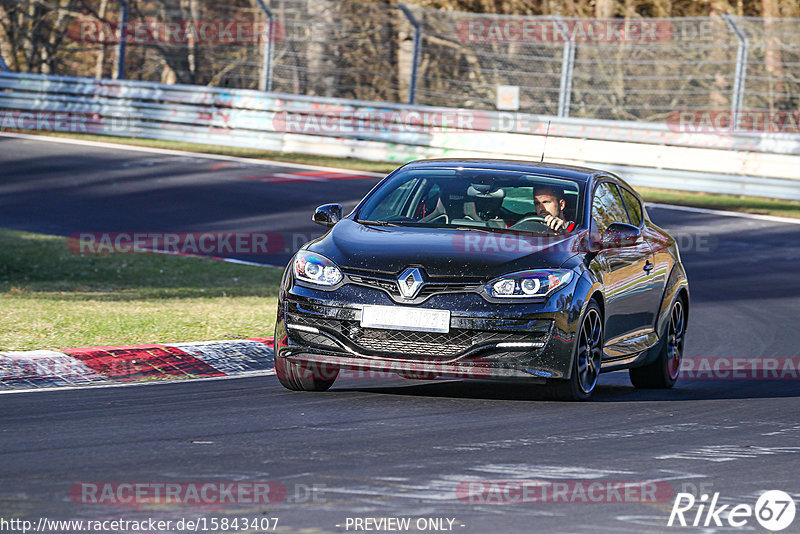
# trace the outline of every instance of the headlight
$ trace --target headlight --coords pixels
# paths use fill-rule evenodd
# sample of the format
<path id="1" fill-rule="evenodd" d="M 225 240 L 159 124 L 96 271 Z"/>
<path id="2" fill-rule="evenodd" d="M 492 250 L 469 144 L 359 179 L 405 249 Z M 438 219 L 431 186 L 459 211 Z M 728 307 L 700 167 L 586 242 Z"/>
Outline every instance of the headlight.
<path id="1" fill-rule="evenodd" d="M 566 285 L 571 279 L 573 271 L 560 269 L 550 269 L 546 270 L 533 270 L 514 273 L 495 279 L 486 285 L 486 290 L 489 295 L 496 298 L 524 298 L 545 296 Z"/>
<path id="2" fill-rule="evenodd" d="M 342 280 L 343 276 L 338 267 L 329 259 L 319 254 L 301 250 L 296 255 L 293 261 L 293 271 L 296 278 L 302 281 L 323 286 L 333 286 L 337 284 Z"/>

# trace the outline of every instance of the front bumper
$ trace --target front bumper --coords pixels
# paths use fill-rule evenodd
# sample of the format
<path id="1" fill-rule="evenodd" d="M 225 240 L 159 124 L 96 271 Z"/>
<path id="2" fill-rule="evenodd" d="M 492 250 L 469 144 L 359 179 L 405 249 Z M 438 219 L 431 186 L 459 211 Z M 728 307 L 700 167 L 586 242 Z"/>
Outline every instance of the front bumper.
<path id="1" fill-rule="evenodd" d="M 430 333 L 360 327 L 361 310 L 365 304 L 395 305 L 383 291 L 345 284 L 335 291 L 322 291 L 298 285 L 284 286 L 279 302 L 275 336 L 276 357 L 312 366 L 330 366 L 359 371 L 379 371 L 411 377 L 440 377 L 540 381 L 570 377 L 574 338 L 580 312 L 572 309 L 569 287 L 559 291 L 544 302 L 492 304 L 473 292 L 434 295 L 418 307 L 451 310 L 450 333 Z"/>

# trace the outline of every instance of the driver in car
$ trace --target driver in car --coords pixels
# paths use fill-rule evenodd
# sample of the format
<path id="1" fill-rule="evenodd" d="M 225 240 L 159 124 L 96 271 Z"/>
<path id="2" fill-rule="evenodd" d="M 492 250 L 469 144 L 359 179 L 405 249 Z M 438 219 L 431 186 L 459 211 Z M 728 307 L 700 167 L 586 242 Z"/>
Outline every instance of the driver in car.
<path id="1" fill-rule="evenodd" d="M 567 221 L 564 214 L 564 210 L 566 203 L 563 197 L 563 193 L 556 188 L 545 186 L 540 186 L 535 188 L 534 195 L 535 210 L 537 215 L 544 218 L 544 223 L 551 229 L 555 231 L 564 231 L 568 232 L 574 230 L 575 222 Z"/>

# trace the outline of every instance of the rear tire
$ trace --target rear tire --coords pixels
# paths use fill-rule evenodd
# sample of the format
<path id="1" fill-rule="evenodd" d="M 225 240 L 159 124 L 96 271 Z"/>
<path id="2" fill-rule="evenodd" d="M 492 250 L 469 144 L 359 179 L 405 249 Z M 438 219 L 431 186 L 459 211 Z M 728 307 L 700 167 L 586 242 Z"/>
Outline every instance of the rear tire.
<path id="1" fill-rule="evenodd" d="M 295 391 L 326 391 L 334 384 L 339 372 L 339 368 L 335 366 L 327 364 L 322 364 L 310 366 L 292 362 L 282 356 L 275 359 L 275 368 L 276 374 L 280 382 L 285 388 Z"/>
<path id="2" fill-rule="evenodd" d="M 570 379 L 560 380 L 549 385 L 549 392 L 551 399 L 563 401 L 584 401 L 590 398 L 595 388 L 599 375 L 602 356 L 603 338 L 603 324 L 602 313 L 596 301 L 591 300 L 582 319 L 576 338 L 576 346 Z"/>
<path id="3" fill-rule="evenodd" d="M 632 368 L 629 371 L 631 383 L 637 388 L 644 389 L 665 389 L 672 388 L 678 379 L 683 352 L 686 322 L 685 305 L 680 297 L 673 305 L 665 332 L 660 342 L 659 355 L 655 361 L 642 367 Z"/>

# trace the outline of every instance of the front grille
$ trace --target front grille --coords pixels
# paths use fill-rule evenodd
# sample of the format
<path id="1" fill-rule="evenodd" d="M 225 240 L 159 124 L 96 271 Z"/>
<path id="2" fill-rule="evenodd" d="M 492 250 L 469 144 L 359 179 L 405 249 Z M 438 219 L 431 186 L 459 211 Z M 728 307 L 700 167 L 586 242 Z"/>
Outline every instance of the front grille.
<path id="1" fill-rule="evenodd" d="M 451 358 L 478 346 L 504 342 L 537 342 L 546 343 L 550 330 L 536 332 L 516 331 L 486 331 L 466 329 L 452 329 L 447 333 L 439 333 L 370 328 L 363 328 L 358 321 L 323 318 L 290 313 L 287 317 L 287 323 L 314 327 L 351 346 L 358 352 L 391 354 L 396 357 L 411 356 L 443 357 Z M 290 329 L 290 334 L 308 345 L 323 348 L 329 348 L 331 343 L 329 339 L 325 341 L 321 340 L 319 335 Z"/>
<path id="2" fill-rule="evenodd" d="M 445 282 L 436 282 L 426 281 L 420 289 L 413 301 L 417 303 L 422 301 L 433 295 L 442 293 L 465 292 L 477 291 L 481 289 L 481 285 L 477 283 Z M 399 301 L 404 300 L 394 279 L 380 278 L 360 275 L 348 274 L 349 280 L 354 283 L 360 285 L 377 288 L 389 294 L 394 300 Z"/>
<path id="3" fill-rule="evenodd" d="M 448 333 L 438 333 L 392 330 L 386 329 L 363 328 L 356 322 L 347 322 L 351 323 L 345 326 L 346 335 L 353 343 L 370 351 L 400 354 L 427 355 L 436 354 L 450 356 L 454 356 L 469 349 L 473 344 L 474 332 L 462 330 L 452 330 Z"/>

